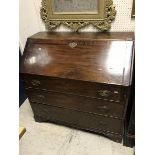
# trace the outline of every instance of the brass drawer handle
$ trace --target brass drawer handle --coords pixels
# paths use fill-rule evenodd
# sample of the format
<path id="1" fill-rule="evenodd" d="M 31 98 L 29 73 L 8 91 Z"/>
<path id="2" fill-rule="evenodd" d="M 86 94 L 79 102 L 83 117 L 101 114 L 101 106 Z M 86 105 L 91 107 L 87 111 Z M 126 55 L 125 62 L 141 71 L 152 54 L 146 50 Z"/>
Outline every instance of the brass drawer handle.
<path id="1" fill-rule="evenodd" d="M 46 97 L 42 95 L 37 95 L 38 98 L 40 98 L 44 99 Z"/>
<path id="2" fill-rule="evenodd" d="M 38 97 L 39 102 L 43 102 L 45 98 L 45 96 L 41 95 L 36 95 L 37 99 Z"/>
<path id="3" fill-rule="evenodd" d="M 98 94 L 103 97 L 107 97 L 111 95 L 111 92 L 107 90 L 100 90 L 99 89 Z"/>
<path id="4" fill-rule="evenodd" d="M 100 121 L 99 124 L 103 126 L 107 126 L 108 124 L 106 122 Z"/>
<path id="5" fill-rule="evenodd" d="M 75 48 L 77 45 L 77 43 L 75 42 L 70 42 L 69 45 L 71 48 Z"/>
<path id="6" fill-rule="evenodd" d="M 101 106 L 99 107 L 98 107 L 100 111 L 107 112 L 111 111 L 110 110 L 107 106 Z"/>
<path id="7" fill-rule="evenodd" d="M 34 80 L 31 82 L 33 86 L 39 86 L 41 84 L 40 81 L 36 80 Z"/>

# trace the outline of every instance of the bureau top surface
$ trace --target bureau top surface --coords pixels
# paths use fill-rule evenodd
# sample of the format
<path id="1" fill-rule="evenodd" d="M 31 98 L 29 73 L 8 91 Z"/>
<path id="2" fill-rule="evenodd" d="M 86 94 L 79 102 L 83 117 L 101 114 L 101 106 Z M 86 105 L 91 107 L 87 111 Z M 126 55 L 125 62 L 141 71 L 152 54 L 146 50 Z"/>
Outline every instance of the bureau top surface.
<path id="1" fill-rule="evenodd" d="M 28 38 L 27 42 L 22 59 L 20 67 L 20 72 L 24 73 L 48 76 L 78 80 L 95 82 L 112 84 L 123 85 L 127 86 L 131 84 L 131 76 L 133 56 L 133 46 L 134 34 L 125 32 L 117 33 L 64 33 L 40 32 Z"/>

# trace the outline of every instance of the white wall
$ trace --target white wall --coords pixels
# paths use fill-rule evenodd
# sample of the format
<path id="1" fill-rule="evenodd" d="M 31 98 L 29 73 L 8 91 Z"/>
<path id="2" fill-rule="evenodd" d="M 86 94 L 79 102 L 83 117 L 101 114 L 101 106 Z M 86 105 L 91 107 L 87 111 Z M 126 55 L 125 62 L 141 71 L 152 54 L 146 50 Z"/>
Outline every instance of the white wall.
<path id="1" fill-rule="evenodd" d="M 20 0 L 19 3 L 19 27 L 20 27 L 19 34 L 20 34 L 19 39 L 21 51 L 22 53 L 26 42 L 27 37 L 28 37 L 37 32 L 46 30 L 44 24 L 41 19 L 40 16 L 40 14 L 41 0 Z M 131 19 L 132 1 L 134 0 L 113 0 L 116 7 L 117 13 L 115 21 L 112 24 L 111 30 L 109 31 L 134 31 L 135 20 Z M 98 31 L 98 30 L 90 26 L 88 27 L 81 30 L 82 31 Z M 69 31 L 71 30 L 67 28 L 62 26 L 59 28 L 55 30 L 57 31 Z"/>

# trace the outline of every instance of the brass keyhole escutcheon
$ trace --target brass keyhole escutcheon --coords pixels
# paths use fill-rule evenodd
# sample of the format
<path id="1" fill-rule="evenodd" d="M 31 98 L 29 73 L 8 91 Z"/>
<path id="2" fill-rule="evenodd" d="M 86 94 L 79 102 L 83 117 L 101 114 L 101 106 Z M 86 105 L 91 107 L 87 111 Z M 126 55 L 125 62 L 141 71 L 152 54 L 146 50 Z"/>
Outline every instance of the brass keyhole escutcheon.
<path id="1" fill-rule="evenodd" d="M 39 86 L 41 84 L 40 81 L 36 80 L 34 80 L 31 82 L 33 86 Z"/>
<path id="2" fill-rule="evenodd" d="M 106 106 L 101 106 L 97 108 L 100 109 L 98 110 L 105 112 L 109 112 L 111 110 Z"/>
<path id="3" fill-rule="evenodd" d="M 69 45 L 71 48 L 75 48 L 77 45 L 77 43 L 76 42 L 73 42 L 69 43 Z"/>
<path id="4" fill-rule="evenodd" d="M 107 97 L 110 96 L 111 92 L 107 90 L 100 90 L 99 89 L 98 94 L 103 97 Z"/>

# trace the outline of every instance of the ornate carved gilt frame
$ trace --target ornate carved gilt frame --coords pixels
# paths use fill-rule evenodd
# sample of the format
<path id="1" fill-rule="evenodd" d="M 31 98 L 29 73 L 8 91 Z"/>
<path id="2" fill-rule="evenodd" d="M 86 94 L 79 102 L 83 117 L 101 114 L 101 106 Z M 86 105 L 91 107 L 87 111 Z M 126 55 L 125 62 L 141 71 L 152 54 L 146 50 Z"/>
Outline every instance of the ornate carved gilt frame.
<path id="1" fill-rule="evenodd" d="M 58 14 L 53 12 L 52 8 L 53 0 L 42 0 L 42 5 L 40 11 L 41 17 L 44 22 L 45 22 L 45 27 L 46 25 L 47 29 L 52 30 L 56 28 L 62 24 L 68 27 L 74 29 L 72 30 L 77 31 L 82 28 L 90 24 L 102 31 L 106 31 L 110 29 L 112 21 L 114 20 L 116 15 L 116 11 L 114 6 L 113 4 L 113 0 L 98 0 L 99 3 L 98 8 L 98 13 L 94 13 L 94 14 L 82 12 L 77 14 L 75 12 L 72 14 L 63 13 L 63 12 Z"/>

